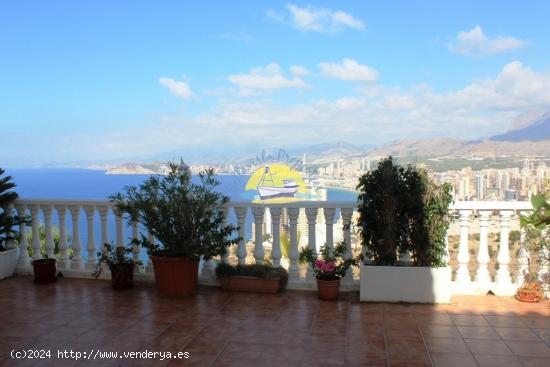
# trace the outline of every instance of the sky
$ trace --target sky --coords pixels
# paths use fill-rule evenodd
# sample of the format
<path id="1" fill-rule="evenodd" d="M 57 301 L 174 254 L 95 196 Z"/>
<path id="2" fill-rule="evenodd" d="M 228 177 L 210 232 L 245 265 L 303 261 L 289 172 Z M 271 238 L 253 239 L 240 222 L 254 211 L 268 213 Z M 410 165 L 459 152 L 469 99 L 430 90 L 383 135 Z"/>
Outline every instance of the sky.
<path id="1" fill-rule="evenodd" d="M 212 152 L 260 151 L 264 148 L 305 146 L 326 142 L 345 141 L 360 145 L 380 145 L 394 140 L 439 137 L 474 139 L 501 133 L 519 118 L 534 111 L 550 111 L 550 27 L 546 26 L 550 7 L 549 1 L 290 1 L 53 1 L 0 0 L 0 127 L 4 138 L 0 148 L 0 166 L 29 166 L 71 161 L 96 161 L 124 158 L 154 157 L 170 152 L 206 157 Z"/>

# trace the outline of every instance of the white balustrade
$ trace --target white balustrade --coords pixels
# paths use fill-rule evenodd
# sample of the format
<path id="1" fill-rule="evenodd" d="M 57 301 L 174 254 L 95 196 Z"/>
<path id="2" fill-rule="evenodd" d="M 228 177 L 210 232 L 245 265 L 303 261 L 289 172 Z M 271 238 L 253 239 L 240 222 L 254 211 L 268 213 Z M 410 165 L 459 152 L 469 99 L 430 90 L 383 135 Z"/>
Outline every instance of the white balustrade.
<path id="1" fill-rule="evenodd" d="M 95 206 L 91 205 L 85 205 L 84 210 L 86 214 L 87 224 L 87 254 L 86 269 L 94 269 L 97 263 L 95 238 L 94 229 Z"/>
<path id="2" fill-rule="evenodd" d="M 501 294 L 506 293 L 515 293 L 512 289 L 512 282 L 508 265 L 510 264 L 509 245 L 509 234 L 510 218 L 514 215 L 514 211 L 508 210 L 502 210 L 499 212 L 500 218 L 500 239 L 499 250 L 497 260 L 499 267 L 496 276 L 496 282 Z"/>
<path id="3" fill-rule="evenodd" d="M 491 281 L 488 266 L 490 259 L 489 255 L 488 242 L 488 227 L 490 218 L 492 214 L 492 211 L 484 210 L 478 211 L 480 226 L 480 238 L 478 255 L 477 257 L 478 267 L 476 275 L 476 280 L 478 285 L 484 288 L 488 288 Z"/>
<path id="4" fill-rule="evenodd" d="M 471 280 L 468 268 L 469 256 L 469 232 L 470 218 L 472 211 L 470 210 L 459 210 L 460 231 L 459 248 L 457 257 L 458 263 L 458 269 L 456 275 L 456 281 L 464 287 L 468 287 Z"/>
<path id="5" fill-rule="evenodd" d="M 298 241 L 297 224 L 299 213 L 299 208 L 287 208 L 287 213 L 289 218 L 290 228 L 290 243 L 289 260 L 290 260 L 288 272 L 289 272 L 289 282 L 296 282 L 299 277 L 299 272 L 298 261 L 299 257 L 298 246 Z"/>
<path id="6" fill-rule="evenodd" d="M 352 251 L 351 238 L 351 221 L 353 213 L 353 208 L 342 208 L 341 213 L 343 224 L 343 239 L 346 245 L 347 250 L 345 256 L 344 254 L 344 259 L 349 260 L 353 257 Z M 344 284 L 349 285 L 353 283 L 353 272 L 350 268 L 343 280 Z"/>
<path id="7" fill-rule="evenodd" d="M 19 224 L 19 231 L 20 235 L 19 240 L 19 245 L 20 253 L 17 266 L 18 269 L 24 269 L 30 267 L 30 260 L 28 252 L 28 248 L 27 227 L 26 223 Z M 16 206 L 17 213 L 21 217 L 26 217 L 26 205 L 21 204 Z"/>
<path id="8" fill-rule="evenodd" d="M 528 253 L 520 247 L 516 282 L 512 284 L 509 268 L 510 260 L 509 235 L 511 222 L 517 214 L 525 215 L 532 209 L 529 202 L 455 202 L 450 209 L 453 213 L 458 214 L 458 224 L 460 231 L 456 276 L 451 286 L 454 293 L 469 294 L 483 294 L 490 290 L 500 295 L 511 294 L 523 281 L 523 272 L 528 269 Z M 234 210 L 236 223 L 239 227 L 238 236 L 242 238 L 236 246 L 235 256 L 223 256 L 220 260 L 245 264 L 247 257 L 246 243 L 251 239 L 245 236 L 254 226 L 254 263 L 263 263 L 265 253 L 263 239 L 266 218 L 271 217 L 271 228 L 272 238 L 271 259 L 274 266 L 281 265 L 282 256 L 280 231 L 283 226 L 288 224 L 290 239 L 289 265 L 289 288 L 301 289 L 314 287 L 315 281 L 309 265 L 305 274 L 300 274 L 298 264 L 298 228 L 307 228 L 307 247 L 317 251 L 317 235 L 322 232 L 323 242 L 332 248 L 336 233 L 334 233 L 336 212 L 340 212 L 344 229 L 342 235 L 350 252 L 345 257 L 350 257 L 354 244 L 348 225 L 352 220 L 355 202 L 310 202 L 280 204 L 260 204 L 245 202 L 229 202 L 224 211 Z M 44 220 L 45 238 L 42 243 L 49 257 L 52 253 L 53 209 L 58 213 L 60 233 L 58 265 L 66 277 L 90 277 L 89 267 L 96 262 L 96 243 L 94 235 L 101 238 L 101 246 L 109 240 L 109 228 L 115 227 L 115 245 L 124 246 L 124 221 L 121 215 L 109 216 L 113 205 L 107 201 L 29 200 L 20 199 L 15 202 L 15 207 L 20 216 L 30 211 L 32 222 L 32 237 L 31 246 L 34 258 L 40 258 L 40 219 Z M 26 226 L 20 225 L 19 247 L 21 251 L 17 272 L 30 272 L 30 259 L 26 250 L 29 246 L 28 230 Z M 470 258 L 470 232 L 474 233 L 479 224 L 479 251 L 474 259 L 478 265 L 473 282 L 467 269 Z M 494 212 L 498 215 L 497 230 L 501 232 L 498 256 L 490 257 L 488 236 L 493 230 L 491 219 Z M 80 240 L 80 224 L 82 207 L 86 214 L 88 233 L 86 251 L 82 255 Z M 200 280 L 205 284 L 213 284 L 214 261 L 205 261 Z M 139 279 L 153 279 L 151 260 L 147 256 L 142 258 L 145 265 L 145 272 L 139 274 Z M 357 279 L 353 279 L 350 271 L 343 281 L 343 289 L 357 289 Z M 495 280 L 490 279 L 491 269 L 489 265 L 496 260 L 498 264 Z M 131 238 L 137 238 L 140 228 L 136 224 L 131 224 Z M 94 225 L 95 209 L 99 214 L 100 224 L 96 230 Z M 320 209 L 325 223 L 317 223 Z M 69 224 L 65 217 L 68 208 L 72 219 Z M 133 249 L 134 258 L 145 256 Z M 250 209 L 253 221 L 246 220 Z M 148 240 L 154 241 L 152 234 L 146 233 Z M 68 249 L 72 249 L 72 261 L 68 257 Z M 521 241 L 525 241 L 525 234 L 522 230 Z M 547 268 L 542 268 L 540 274 L 546 273 Z M 72 235 L 69 242 L 68 234 L 72 229 Z M 86 261 L 86 267 L 83 266 L 83 257 Z M 300 211 L 306 212 L 300 217 Z M 206 274 L 212 275 L 207 280 Z M 445 243 L 448 249 L 448 238 Z"/>
<path id="9" fill-rule="evenodd" d="M 80 230 L 79 225 L 80 211 L 81 205 L 71 205 L 69 208 L 71 214 L 72 222 L 72 226 L 73 230 L 72 235 L 71 245 L 73 253 L 73 256 L 71 264 L 71 269 L 80 270 L 83 265 L 83 261 L 81 255 Z"/>
<path id="10" fill-rule="evenodd" d="M 281 251 L 280 234 L 280 228 L 281 208 L 270 208 L 270 212 L 272 224 L 272 260 L 273 266 L 277 267 L 281 266 L 281 259 L 282 255 Z"/>
<path id="11" fill-rule="evenodd" d="M 65 269 L 69 267 L 67 250 L 68 250 L 67 234 L 66 225 L 66 215 L 67 207 L 64 205 L 56 205 L 55 208 L 57 212 L 59 221 L 59 232 L 60 236 L 59 241 L 59 253 L 58 257 L 57 266 L 61 269 Z"/>
<path id="12" fill-rule="evenodd" d="M 149 255 L 147 258 L 147 261 L 145 267 L 145 272 L 148 273 L 153 273 L 154 270 L 151 258 Z M 155 239 L 154 235 L 150 232 L 148 230 L 147 235 L 147 240 L 150 244 L 154 244 L 156 240 Z"/>
<path id="13" fill-rule="evenodd" d="M 316 254 L 316 223 L 318 212 L 318 208 L 311 207 L 305 209 L 308 226 L 308 248 L 313 251 L 314 254 Z M 314 281 L 314 276 L 313 269 L 308 265 L 306 273 L 306 280 L 311 283 L 315 282 Z"/>
<path id="14" fill-rule="evenodd" d="M 245 264 L 247 255 L 245 235 L 245 224 L 246 216 L 248 209 L 247 207 L 243 207 L 239 206 L 234 208 L 237 217 L 238 225 L 238 235 L 240 239 L 238 243 L 236 254 L 238 258 L 238 264 Z"/>
<path id="15" fill-rule="evenodd" d="M 132 257 L 134 261 L 140 260 L 139 259 L 140 249 L 139 244 L 134 242 L 135 241 L 139 240 L 139 231 L 138 222 L 136 221 L 132 221 L 131 224 L 131 237 L 133 242 L 132 245 Z"/>
<path id="16" fill-rule="evenodd" d="M 263 232 L 263 224 L 265 209 L 265 207 L 261 206 L 256 206 L 252 208 L 254 220 L 255 235 L 253 255 L 255 260 L 256 264 L 263 264 L 264 262 Z"/>
<path id="17" fill-rule="evenodd" d="M 40 226 L 38 218 L 39 213 L 40 209 L 40 205 L 36 204 L 30 207 L 31 213 L 32 238 L 32 244 L 33 254 L 32 259 L 34 260 L 43 258 L 40 252 L 41 243 L 40 245 L 40 233 L 39 226 Z"/>
<path id="18" fill-rule="evenodd" d="M 225 263 L 229 262 L 228 261 L 230 250 L 231 250 L 229 246 L 227 249 L 226 247 L 226 252 L 221 257 L 221 262 Z M 230 209 L 226 207 L 222 208 L 222 209 L 224 220 L 223 225 L 225 225 L 228 223 L 227 221 L 229 210 Z M 210 260 L 213 269 L 213 260 Z"/>
<path id="19" fill-rule="evenodd" d="M 524 246 L 526 239 L 526 229 L 522 228 L 520 232 L 520 247 L 518 257 L 518 265 L 516 285 L 520 286 L 525 282 L 525 277 L 529 272 L 529 265 L 530 261 L 529 256 L 530 256 L 525 246 Z M 526 211 L 520 211 L 520 216 L 526 216 L 530 213 Z"/>

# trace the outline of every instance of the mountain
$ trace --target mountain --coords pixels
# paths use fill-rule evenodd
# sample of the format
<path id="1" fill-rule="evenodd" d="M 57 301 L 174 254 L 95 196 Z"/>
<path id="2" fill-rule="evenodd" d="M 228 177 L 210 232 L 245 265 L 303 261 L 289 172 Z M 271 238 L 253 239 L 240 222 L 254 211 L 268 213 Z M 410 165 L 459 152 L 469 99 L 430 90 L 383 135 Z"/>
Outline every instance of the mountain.
<path id="1" fill-rule="evenodd" d="M 347 157 L 351 156 L 364 154 L 366 150 L 354 144 L 342 141 L 334 143 L 322 143 L 300 148 L 287 149 L 287 152 L 292 156 L 296 156 L 300 157 L 304 154 L 312 156 L 320 157 L 325 156 L 338 156 Z"/>
<path id="2" fill-rule="evenodd" d="M 495 141 L 510 141 L 514 142 L 525 141 L 537 141 L 550 140 L 550 112 L 547 112 L 529 123 L 517 124 L 510 130 L 505 133 L 493 136 L 488 140 Z"/>

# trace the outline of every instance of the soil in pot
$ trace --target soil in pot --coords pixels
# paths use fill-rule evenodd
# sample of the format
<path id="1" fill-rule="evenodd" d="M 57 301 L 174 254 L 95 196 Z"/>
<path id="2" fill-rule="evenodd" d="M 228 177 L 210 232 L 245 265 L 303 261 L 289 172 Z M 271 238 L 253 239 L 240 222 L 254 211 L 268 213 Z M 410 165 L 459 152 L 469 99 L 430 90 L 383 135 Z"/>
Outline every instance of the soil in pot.
<path id="1" fill-rule="evenodd" d="M 56 270 L 56 259 L 40 259 L 32 261 L 34 273 L 34 284 L 46 284 L 53 283 L 57 281 Z"/>
<path id="2" fill-rule="evenodd" d="M 318 298 L 322 300 L 337 300 L 339 296 L 340 283 L 340 279 L 336 280 L 329 280 L 331 281 L 317 279 L 318 294 Z"/>
<path id="3" fill-rule="evenodd" d="M 197 290 L 198 274 L 198 260 L 192 260 L 188 258 L 178 257 L 170 257 L 152 256 L 157 289 L 160 294 L 173 297 L 182 297 L 195 294 Z"/>
<path id="4" fill-rule="evenodd" d="M 134 268 L 133 264 L 126 264 L 120 265 L 114 265 L 110 267 L 112 282 L 112 288 L 115 290 L 121 290 L 132 289 L 134 285 L 133 282 L 133 272 Z"/>

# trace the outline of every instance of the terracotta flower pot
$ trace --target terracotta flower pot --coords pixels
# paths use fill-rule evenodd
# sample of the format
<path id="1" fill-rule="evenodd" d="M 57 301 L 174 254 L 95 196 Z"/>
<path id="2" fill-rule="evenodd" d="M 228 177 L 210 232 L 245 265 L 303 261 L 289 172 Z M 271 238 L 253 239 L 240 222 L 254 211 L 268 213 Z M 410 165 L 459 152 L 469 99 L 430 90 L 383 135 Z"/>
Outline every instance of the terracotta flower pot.
<path id="1" fill-rule="evenodd" d="M 57 281 L 56 270 L 56 259 L 40 259 L 32 261 L 34 276 L 34 284 L 47 284 L 52 283 Z"/>
<path id="2" fill-rule="evenodd" d="M 180 257 L 176 257 L 152 256 L 156 283 L 157 288 L 160 293 L 167 296 L 182 297 L 195 294 L 197 289 L 198 275 L 198 260 L 192 260 L 188 258 Z"/>
<path id="3" fill-rule="evenodd" d="M 265 278 L 246 276 L 225 276 L 220 278 L 222 289 L 229 291 L 243 292 L 264 293 L 273 294 L 278 293 L 280 286 L 280 278 Z"/>
<path id="4" fill-rule="evenodd" d="M 518 289 L 516 295 L 516 299 L 523 302 L 528 302 L 533 303 L 540 302 L 543 298 L 543 294 L 542 290 L 538 284 L 534 283 L 527 283 Z"/>
<path id="5" fill-rule="evenodd" d="M 340 283 L 340 279 L 336 280 L 332 280 L 330 281 L 317 279 L 318 298 L 322 300 L 334 300 L 338 299 L 339 295 Z"/>
<path id="6" fill-rule="evenodd" d="M 133 264 L 117 264 L 110 267 L 112 282 L 112 288 L 115 290 L 119 290 L 132 289 L 134 284 L 133 283 L 133 272 L 134 268 Z"/>

